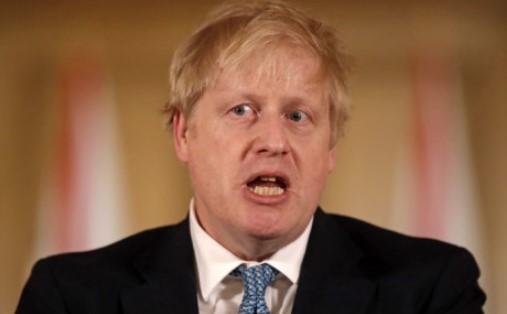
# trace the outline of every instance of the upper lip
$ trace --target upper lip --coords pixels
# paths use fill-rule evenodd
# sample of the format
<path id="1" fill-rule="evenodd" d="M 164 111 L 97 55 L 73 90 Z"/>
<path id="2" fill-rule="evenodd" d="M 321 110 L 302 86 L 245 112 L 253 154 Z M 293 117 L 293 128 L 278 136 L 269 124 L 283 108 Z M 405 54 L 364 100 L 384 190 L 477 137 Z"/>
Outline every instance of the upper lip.
<path id="1" fill-rule="evenodd" d="M 290 186 L 290 182 L 289 175 L 284 172 L 284 171 L 277 170 L 275 171 L 260 171 L 252 173 L 248 178 L 247 177 L 246 184 L 247 184 L 252 181 L 259 177 L 275 177 L 280 178 L 283 182 L 285 186 L 286 189 Z"/>

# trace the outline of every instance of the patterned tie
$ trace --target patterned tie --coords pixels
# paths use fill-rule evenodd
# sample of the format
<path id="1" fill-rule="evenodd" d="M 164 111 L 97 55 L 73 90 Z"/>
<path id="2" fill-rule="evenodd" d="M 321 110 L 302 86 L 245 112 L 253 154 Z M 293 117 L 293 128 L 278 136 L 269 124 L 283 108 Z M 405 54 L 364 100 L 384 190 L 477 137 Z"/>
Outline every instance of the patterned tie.
<path id="1" fill-rule="evenodd" d="M 266 304 L 265 295 L 266 287 L 272 283 L 278 273 L 278 271 L 267 264 L 262 264 L 247 268 L 246 265 L 242 264 L 235 269 L 231 274 L 242 278 L 244 286 L 244 294 L 239 310 L 239 314 L 271 314 Z"/>

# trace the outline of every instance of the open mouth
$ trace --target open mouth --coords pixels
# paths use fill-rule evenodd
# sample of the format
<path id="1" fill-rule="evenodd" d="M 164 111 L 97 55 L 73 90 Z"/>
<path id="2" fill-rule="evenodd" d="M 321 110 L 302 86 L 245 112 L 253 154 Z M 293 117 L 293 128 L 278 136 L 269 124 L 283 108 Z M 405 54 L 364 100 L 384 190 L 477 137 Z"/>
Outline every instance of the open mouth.
<path id="1" fill-rule="evenodd" d="M 281 195 L 286 192 L 287 186 L 287 180 L 280 176 L 257 176 L 252 180 L 247 183 L 248 189 L 255 194 L 261 196 L 277 196 Z"/>

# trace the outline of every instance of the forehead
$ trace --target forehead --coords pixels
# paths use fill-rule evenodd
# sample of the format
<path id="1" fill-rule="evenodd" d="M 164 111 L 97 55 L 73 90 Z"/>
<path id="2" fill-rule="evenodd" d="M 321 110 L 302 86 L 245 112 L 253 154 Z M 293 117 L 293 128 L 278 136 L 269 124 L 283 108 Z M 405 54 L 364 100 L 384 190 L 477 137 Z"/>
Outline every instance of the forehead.
<path id="1" fill-rule="evenodd" d="M 313 54 L 304 48 L 284 45 L 273 48 L 268 48 L 254 52 L 232 64 L 225 64 L 221 69 L 213 88 L 217 90 L 231 89 L 238 90 L 246 88 L 251 88 L 276 91 L 308 93 L 323 92 L 325 81 L 320 60 Z"/>

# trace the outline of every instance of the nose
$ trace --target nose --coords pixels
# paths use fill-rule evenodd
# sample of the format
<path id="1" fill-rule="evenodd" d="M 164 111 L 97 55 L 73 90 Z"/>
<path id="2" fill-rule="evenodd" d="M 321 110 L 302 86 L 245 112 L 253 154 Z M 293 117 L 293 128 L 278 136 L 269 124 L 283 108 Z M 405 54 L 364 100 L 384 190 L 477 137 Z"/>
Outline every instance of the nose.
<path id="1" fill-rule="evenodd" d="M 261 118 L 257 126 L 257 136 L 254 145 L 254 150 L 258 155 L 271 156 L 278 156 L 287 154 L 289 150 L 289 143 L 283 121 L 283 118 L 278 115 L 274 114 L 270 116 L 265 116 Z"/>

